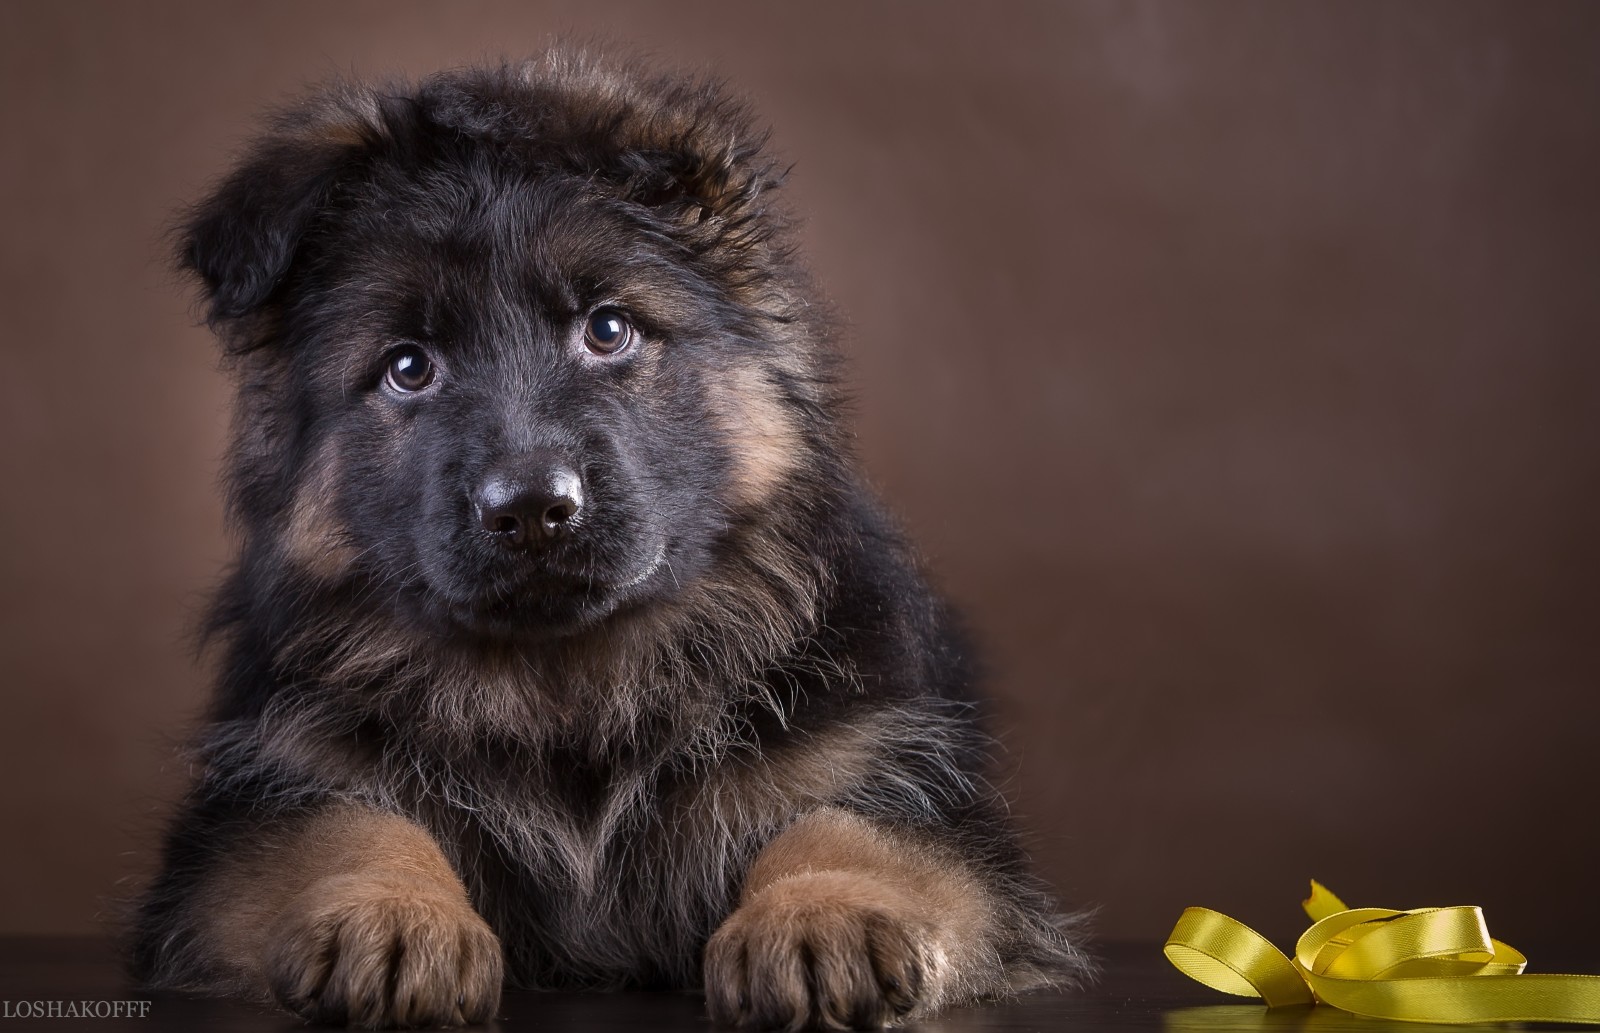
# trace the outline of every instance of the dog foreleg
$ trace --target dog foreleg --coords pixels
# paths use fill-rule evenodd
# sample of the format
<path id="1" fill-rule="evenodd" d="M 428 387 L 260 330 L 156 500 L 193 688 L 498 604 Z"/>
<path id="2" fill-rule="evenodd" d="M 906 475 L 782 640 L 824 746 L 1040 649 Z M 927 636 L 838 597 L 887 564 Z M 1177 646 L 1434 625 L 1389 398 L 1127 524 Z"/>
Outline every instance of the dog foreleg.
<path id="1" fill-rule="evenodd" d="M 766 846 L 750 870 L 737 908 L 710 940 L 705 955 L 706 990 L 712 1018 L 722 1023 L 754 1027 L 856 1029 L 886 1026 L 928 1014 L 946 1003 L 999 989 L 989 897 L 980 878 L 952 857 L 896 831 L 831 807 L 803 817 Z"/>
<path id="2" fill-rule="evenodd" d="M 369 1027 L 461 1025 L 491 1018 L 498 1004 L 502 980 L 502 955 L 498 938 L 473 908 L 463 885 L 433 838 L 423 828 L 401 817 L 354 805 L 330 806 L 290 826 L 258 834 L 236 847 L 198 889 L 194 929 L 219 966 L 252 990 L 269 992 L 284 1006 L 313 1022 Z"/>

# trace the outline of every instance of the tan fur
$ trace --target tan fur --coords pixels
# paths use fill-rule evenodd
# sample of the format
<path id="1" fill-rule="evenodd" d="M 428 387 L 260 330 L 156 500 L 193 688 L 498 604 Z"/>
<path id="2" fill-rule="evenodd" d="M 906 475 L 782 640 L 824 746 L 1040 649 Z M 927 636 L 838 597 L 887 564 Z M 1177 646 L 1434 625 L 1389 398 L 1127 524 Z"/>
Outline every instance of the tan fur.
<path id="1" fill-rule="evenodd" d="M 775 825 L 789 815 L 809 809 L 845 793 L 868 774 L 877 751 L 883 719 L 876 717 L 859 725 L 845 726 L 781 749 L 768 750 L 735 757 L 707 772 L 703 781 L 691 787 L 681 807 L 686 821 L 698 828 L 714 824 L 735 829 L 758 829 Z"/>
<path id="2" fill-rule="evenodd" d="M 966 995 L 956 980 L 994 971 L 995 961 L 980 953 L 992 937 L 991 906 L 978 880 L 951 856 L 839 809 L 824 808 L 802 818 L 767 846 L 750 870 L 737 909 L 712 938 L 706 949 L 706 986 L 712 1017 L 725 1023 L 842 1029 L 896 1023 L 935 1011 L 945 1000 Z"/>
<path id="3" fill-rule="evenodd" d="M 330 446 L 320 449 L 307 466 L 288 509 L 288 525 L 282 540 L 289 559 L 300 568 L 324 580 L 333 580 L 345 573 L 355 560 L 356 552 L 343 526 L 331 508 L 338 489 L 339 471 L 336 451 Z"/>
<path id="4" fill-rule="evenodd" d="M 800 737 L 786 745 L 756 750 L 733 750 L 718 764 L 706 766 L 699 781 L 686 789 L 677 801 L 675 827 L 682 836 L 709 842 L 719 831 L 731 833 L 731 838 L 774 830 L 795 814 L 802 814 L 848 796 L 870 778 L 877 776 L 876 793 L 886 797 L 897 788 L 884 778 L 881 760 L 883 753 L 903 748 L 919 748 L 929 763 L 946 765 L 945 770 L 954 772 L 953 762 L 928 745 L 941 742 L 940 733 L 950 718 L 887 708 L 854 721 Z M 908 813 L 933 813 L 937 806 L 909 784 L 902 784 L 899 803 Z M 842 669 L 837 676 L 847 680 L 852 673 Z"/>
<path id="5" fill-rule="evenodd" d="M 370 142 L 380 121 L 380 115 L 375 95 L 365 90 L 348 86 L 338 90 L 327 98 L 322 109 L 311 112 L 311 120 L 303 131 L 306 138 L 336 148 L 357 148 Z"/>
<path id="6" fill-rule="evenodd" d="M 364 1026 L 456 1025 L 490 1018 L 498 1002 L 503 967 L 498 939 L 470 905 L 465 889 L 430 835 L 403 818 L 352 805 L 328 808 L 295 827 L 235 850 L 196 896 L 197 934 L 238 989 L 264 998 L 268 993 L 307 1019 Z"/>
<path id="7" fill-rule="evenodd" d="M 760 369 L 735 365 L 709 381 L 713 404 L 733 448 L 735 459 L 734 493 L 738 504 L 753 509 L 767 502 L 775 489 L 790 478 L 803 448 L 789 408 L 778 395 L 777 388 Z"/>

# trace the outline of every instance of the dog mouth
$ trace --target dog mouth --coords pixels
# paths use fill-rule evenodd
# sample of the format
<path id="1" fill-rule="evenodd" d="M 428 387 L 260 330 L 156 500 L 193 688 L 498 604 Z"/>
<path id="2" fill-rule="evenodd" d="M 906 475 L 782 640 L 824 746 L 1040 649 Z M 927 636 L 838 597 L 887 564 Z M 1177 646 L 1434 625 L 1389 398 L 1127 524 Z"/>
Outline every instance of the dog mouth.
<path id="1" fill-rule="evenodd" d="M 465 631 L 499 637 L 558 637 L 592 627 L 625 607 L 643 602 L 649 595 L 645 588 L 668 566 L 668 541 L 660 541 L 648 560 L 632 572 L 606 579 L 547 572 L 524 583 L 478 594 L 472 599 L 441 600 L 449 623 Z"/>

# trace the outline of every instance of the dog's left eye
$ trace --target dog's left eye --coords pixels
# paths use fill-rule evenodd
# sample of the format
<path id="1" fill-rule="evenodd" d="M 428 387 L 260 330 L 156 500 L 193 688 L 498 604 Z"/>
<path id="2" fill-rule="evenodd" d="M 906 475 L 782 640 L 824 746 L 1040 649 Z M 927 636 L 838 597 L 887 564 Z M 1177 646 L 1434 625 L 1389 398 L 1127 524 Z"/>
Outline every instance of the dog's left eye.
<path id="1" fill-rule="evenodd" d="M 633 341 L 636 331 L 623 314 L 614 309 L 604 308 L 597 310 L 589 316 L 585 329 L 585 344 L 593 352 L 603 355 L 614 355 L 626 349 Z"/>
<path id="2" fill-rule="evenodd" d="M 414 346 L 406 346 L 398 349 L 390 355 L 385 376 L 386 383 L 395 390 L 404 393 L 411 393 L 423 390 L 434 380 L 435 367 L 425 352 Z"/>

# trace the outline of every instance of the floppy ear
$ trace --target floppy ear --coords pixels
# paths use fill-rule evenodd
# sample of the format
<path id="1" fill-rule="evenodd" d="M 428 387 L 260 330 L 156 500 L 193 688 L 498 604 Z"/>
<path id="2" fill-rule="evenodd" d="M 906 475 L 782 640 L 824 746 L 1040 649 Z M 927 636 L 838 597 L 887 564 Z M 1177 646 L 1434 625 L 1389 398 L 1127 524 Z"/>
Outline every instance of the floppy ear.
<path id="1" fill-rule="evenodd" d="M 762 190 L 776 185 L 780 179 L 769 164 L 759 164 L 760 142 L 740 146 L 734 142 L 705 146 L 708 141 L 684 139 L 669 148 L 641 150 L 622 156 L 619 162 L 627 196 L 648 207 L 666 210 L 682 221 L 701 222 L 711 218 L 735 216 L 747 208 Z"/>
<path id="2" fill-rule="evenodd" d="M 375 111 L 352 93 L 328 96 L 282 116 L 213 194 L 194 207 L 178 230 L 178 265 L 200 277 L 205 291 L 208 322 L 217 325 L 245 319 L 270 302 L 292 266 L 303 239 L 328 200 L 336 182 L 376 132 Z"/>
<path id="3" fill-rule="evenodd" d="M 657 79 L 614 122 L 607 142 L 617 150 L 610 156 L 609 175 L 621 183 L 625 197 L 660 211 L 674 222 L 697 223 L 713 220 L 742 220 L 761 213 L 766 194 L 781 185 L 785 173 L 765 151 L 769 135 L 758 126 L 748 106 L 716 80 L 700 78 Z"/>

